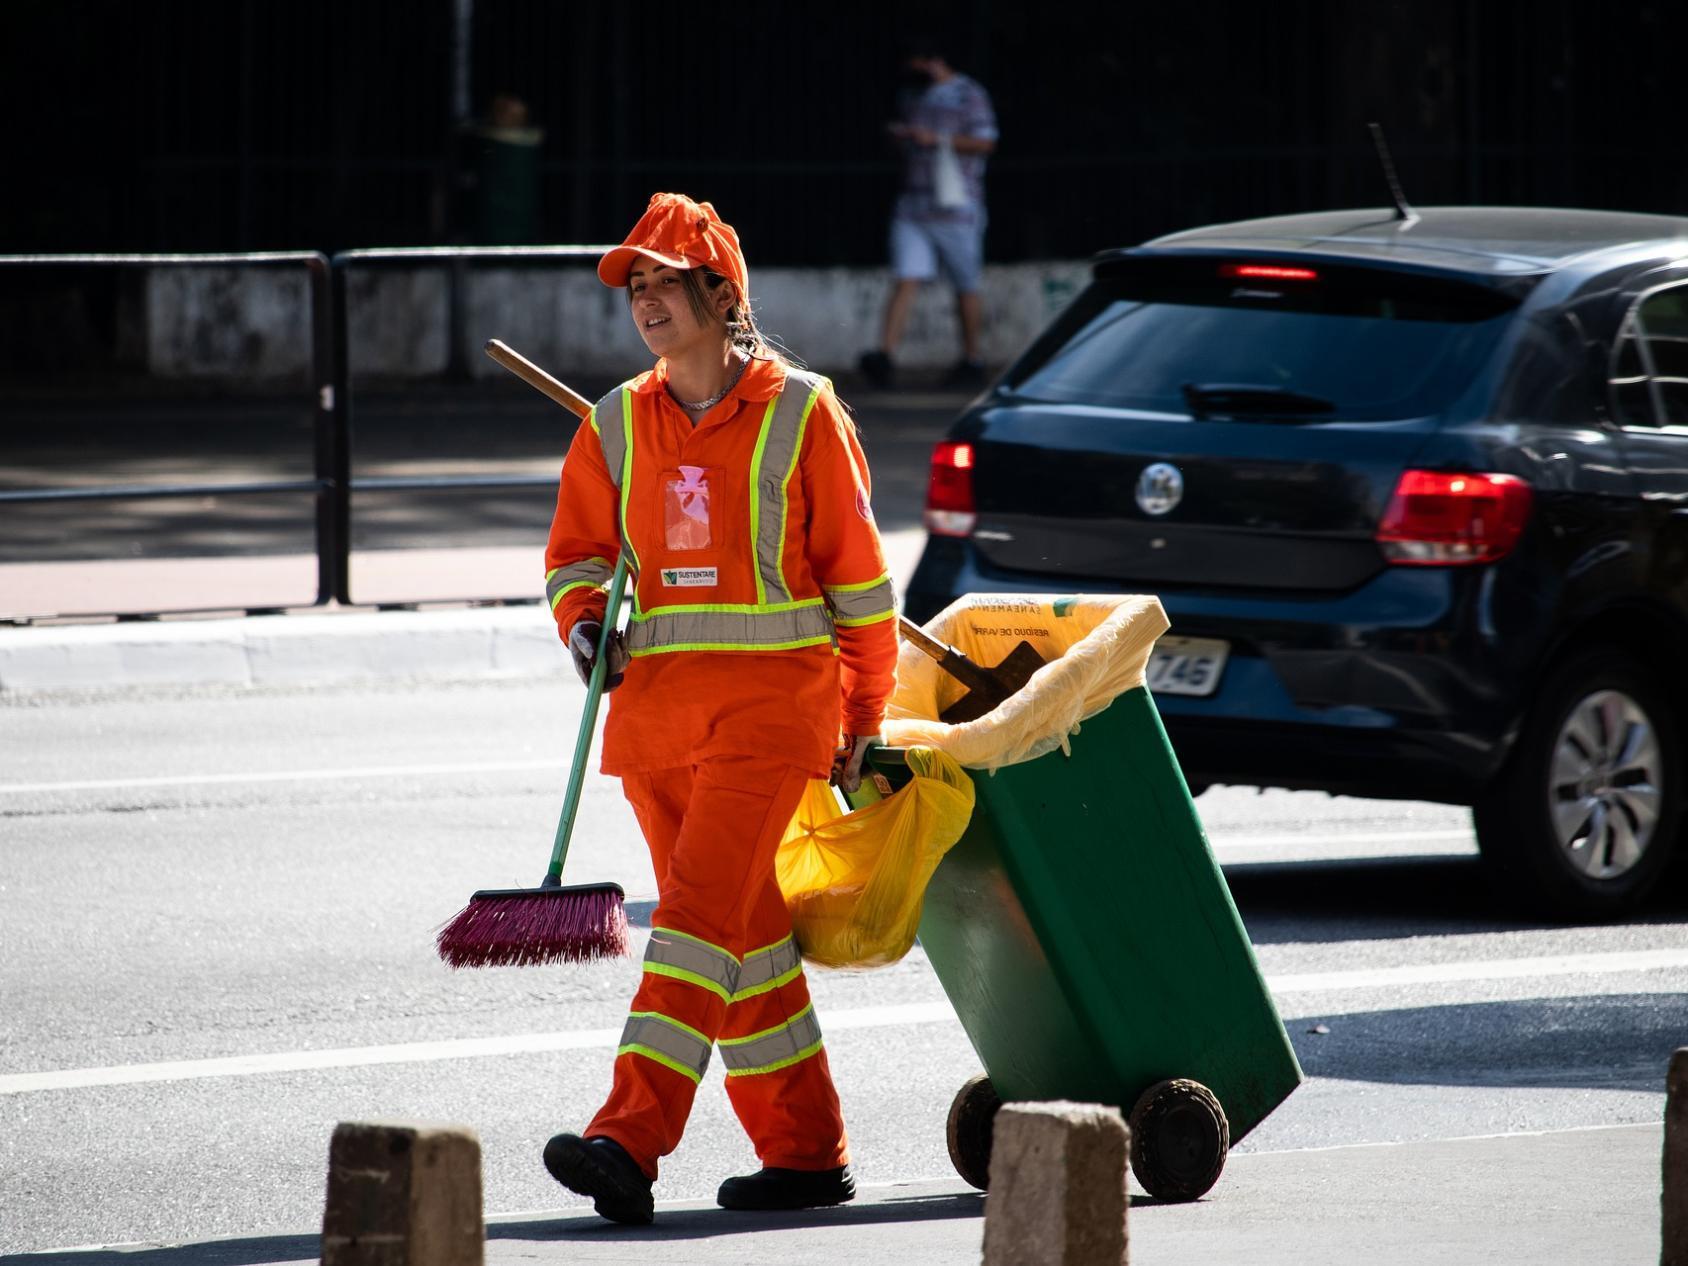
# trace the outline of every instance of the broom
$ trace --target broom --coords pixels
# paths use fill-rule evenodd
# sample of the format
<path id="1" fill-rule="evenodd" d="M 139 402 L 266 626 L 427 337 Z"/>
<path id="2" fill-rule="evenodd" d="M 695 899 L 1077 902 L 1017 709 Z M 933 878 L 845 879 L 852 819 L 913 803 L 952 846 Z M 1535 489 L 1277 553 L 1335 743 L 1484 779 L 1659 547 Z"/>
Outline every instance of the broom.
<path id="1" fill-rule="evenodd" d="M 628 929 L 622 888 L 614 883 L 562 886 L 561 875 L 579 802 L 599 704 L 604 689 L 608 641 L 617 623 L 627 569 L 625 555 L 619 557 L 612 577 L 565 796 L 548 869 L 538 888 L 485 890 L 473 893 L 467 906 L 440 930 L 436 943 L 441 958 L 452 967 L 547 964 L 562 961 L 585 961 L 628 954 Z M 580 417 L 590 410 L 590 403 L 495 339 L 487 344 L 488 355 Z"/>

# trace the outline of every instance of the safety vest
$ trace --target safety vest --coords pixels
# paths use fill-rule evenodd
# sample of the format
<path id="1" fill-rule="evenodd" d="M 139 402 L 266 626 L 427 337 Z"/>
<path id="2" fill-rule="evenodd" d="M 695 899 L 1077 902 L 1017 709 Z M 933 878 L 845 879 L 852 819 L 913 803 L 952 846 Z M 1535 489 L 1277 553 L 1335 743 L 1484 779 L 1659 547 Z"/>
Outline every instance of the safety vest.
<path id="1" fill-rule="evenodd" d="M 746 601 L 721 602 L 713 595 L 692 599 L 676 584 L 674 600 L 646 608 L 640 594 L 641 561 L 629 533 L 628 508 L 637 456 L 634 393 L 626 382 L 600 399 L 589 414 L 609 475 L 619 494 L 618 515 L 621 537 L 633 578 L 633 607 L 627 630 L 627 648 L 634 657 L 678 651 L 779 651 L 837 643 L 833 627 L 863 625 L 889 618 L 895 611 L 895 594 L 888 575 L 834 587 L 794 581 L 784 570 L 790 492 L 809 417 L 826 379 L 788 367 L 783 390 L 766 403 L 751 456 L 748 480 L 748 541 L 722 541 L 722 549 L 753 549 L 754 593 L 737 594 Z M 583 585 L 605 587 L 613 575 L 612 560 L 595 557 L 555 569 L 547 578 L 547 594 L 553 609 L 566 592 Z"/>

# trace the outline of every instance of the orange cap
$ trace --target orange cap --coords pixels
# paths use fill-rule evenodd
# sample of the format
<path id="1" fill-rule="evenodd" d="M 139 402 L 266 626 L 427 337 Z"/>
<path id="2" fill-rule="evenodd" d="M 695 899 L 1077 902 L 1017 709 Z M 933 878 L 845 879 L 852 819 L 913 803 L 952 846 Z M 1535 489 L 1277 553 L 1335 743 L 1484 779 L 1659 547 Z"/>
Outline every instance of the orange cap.
<path id="1" fill-rule="evenodd" d="M 735 283 L 741 300 L 748 298 L 748 271 L 735 230 L 719 218 L 712 205 L 672 193 L 657 193 L 652 196 L 647 209 L 621 245 L 604 254 L 597 268 L 602 283 L 618 288 L 626 285 L 635 260 L 642 257 L 682 271 L 706 265 Z"/>

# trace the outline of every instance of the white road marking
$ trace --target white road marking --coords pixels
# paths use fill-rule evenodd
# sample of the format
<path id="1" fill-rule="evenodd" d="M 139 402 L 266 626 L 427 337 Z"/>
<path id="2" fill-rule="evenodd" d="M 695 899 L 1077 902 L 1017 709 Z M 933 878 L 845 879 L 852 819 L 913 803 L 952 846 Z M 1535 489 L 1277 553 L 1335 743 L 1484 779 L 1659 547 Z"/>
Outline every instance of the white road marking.
<path id="1" fill-rule="evenodd" d="M 0 795 L 51 792 L 273 783 L 512 772 L 559 771 L 567 767 L 565 761 L 549 758 L 532 760 L 344 768 L 330 769 L 160 776 L 33 783 L 0 784 Z"/>
<path id="2" fill-rule="evenodd" d="M 1210 844 L 1217 850 L 1232 848 L 1262 848 L 1304 845 L 1312 846 L 1442 842 L 1451 841 L 1469 842 L 1474 839 L 1473 831 L 1466 829 L 1453 829 L 1363 833 L 1335 832 L 1242 836 L 1209 835 Z"/>
<path id="3" fill-rule="evenodd" d="M 348 1048 L 328 1049 L 0 1075 L 0 1095 L 236 1076 L 615 1047 L 620 1037 L 620 1027 Z M 1274 994 L 1301 994 L 1408 985 L 1589 974 L 1631 973 L 1688 968 L 1688 949 L 1659 949 L 1442 963 L 1268 976 L 1265 982 Z M 827 1011 L 824 1022 L 829 1031 L 956 1022 L 953 1006 L 945 1001 Z"/>
<path id="4" fill-rule="evenodd" d="M 1628 973 L 1688 967 L 1688 949 L 1665 949 L 1605 952 L 1491 960 L 1468 960 L 1387 967 L 1268 976 L 1267 984 L 1273 993 L 1339 992 L 1350 989 L 1592 974 Z"/>

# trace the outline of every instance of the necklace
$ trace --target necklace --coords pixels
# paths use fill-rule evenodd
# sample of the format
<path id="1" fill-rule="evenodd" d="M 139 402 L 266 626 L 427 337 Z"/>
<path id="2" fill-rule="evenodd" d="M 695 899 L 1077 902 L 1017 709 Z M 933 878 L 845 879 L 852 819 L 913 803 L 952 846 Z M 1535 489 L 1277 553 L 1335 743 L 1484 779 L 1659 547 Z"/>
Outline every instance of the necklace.
<path id="1" fill-rule="evenodd" d="M 703 412 L 712 408 L 723 400 L 736 384 L 748 362 L 747 358 L 736 356 L 738 364 L 720 391 L 704 400 L 697 402 L 689 402 L 681 399 L 674 393 L 672 386 L 668 387 L 668 395 L 684 410 L 690 412 Z"/>

